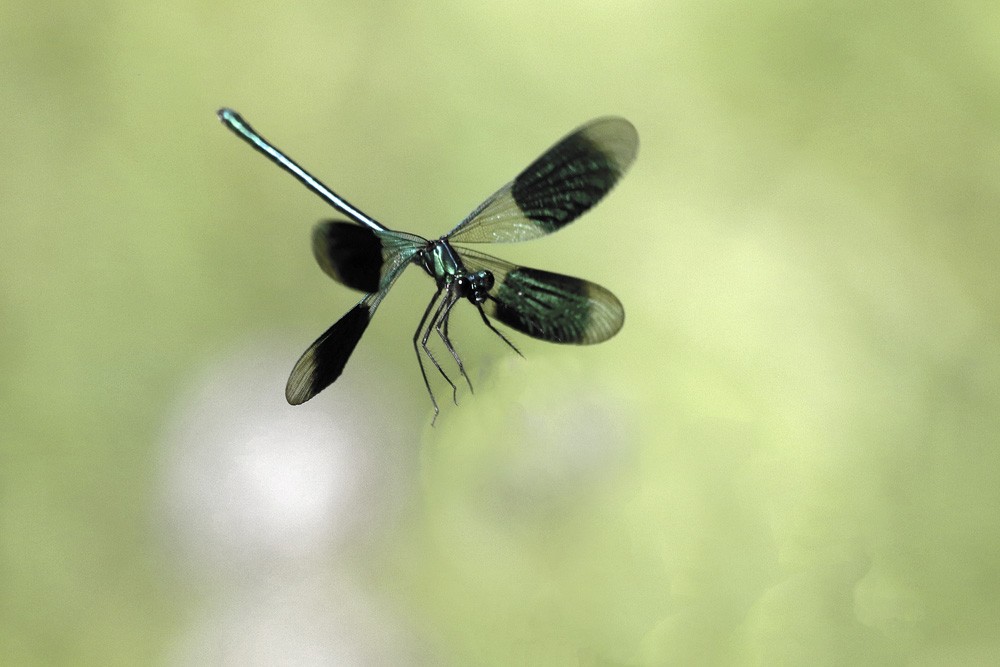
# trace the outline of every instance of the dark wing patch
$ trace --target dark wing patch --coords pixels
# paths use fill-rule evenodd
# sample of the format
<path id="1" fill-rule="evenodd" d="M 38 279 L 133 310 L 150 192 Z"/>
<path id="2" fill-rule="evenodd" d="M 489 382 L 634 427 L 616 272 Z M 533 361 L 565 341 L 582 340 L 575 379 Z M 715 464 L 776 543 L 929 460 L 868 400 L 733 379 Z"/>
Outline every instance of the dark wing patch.
<path id="1" fill-rule="evenodd" d="M 519 267 L 509 273 L 496 289 L 485 309 L 487 313 L 499 321 L 532 337 L 557 343 L 592 344 L 607 340 L 620 330 L 624 319 L 623 309 L 616 297 L 604 288 L 589 281 L 531 268 Z"/>
<path id="2" fill-rule="evenodd" d="M 564 139 L 524 170 L 513 182 L 511 194 L 526 218 L 534 221 L 543 233 L 550 233 L 573 221 L 594 205 L 611 189 L 621 176 L 621 171 L 612 154 L 607 153 L 584 132 L 579 132 Z"/>
<path id="3" fill-rule="evenodd" d="M 286 398 L 289 404 L 298 405 L 307 401 L 331 384 L 340 376 L 349 358 L 367 327 L 371 319 L 370 308 L 362 301 L 349 311 L 314 342 L 303 354 L 295 365 L 286 385 Z"/>
<path id="4" fill-rule="evenodd" d="M 335 381 L 341 374 L 346 364 L 370 322 L 377 308 L 398 277 L 409 264 L 408 248 L 399 249 L 389 253 L 391 260 L 382 278 L 380 290 L 367 295 L 325 332 L 306 350 L 295 364 L 286 385 L 286 400 L 293 405 L 298 405 L 309 400 Z"/>
<path id="5" fill-rule="evenodd" d="M 638 136 L 634 127 L 625 118 L 607 117 L 594 120 L 567 136 L 539 157 L 511 182 L 485 201 L 448 235 L 449 240 L 465 243 L 525 241 L 548 234 L 570 223 L 600 201 L 613 187 L 633 162 L 638 149 Z"/>
<path id="6" fill-rule="evenodd" d="M 313 253 L 318 263 L 325 273 L 339 282 L 351 288 L 369 293 L 378 291 L 382 272 L 383 261 L 382 244 L 381 240 L 372 230 L 353 223 L 342 221 L 323 221 L 314 227 L 312 237 Z"/>
<path id="7" fill-rule="evenodd" d="M 604 287 L 582 279 L 532 268 L 519 267 L 486 254 L 462 248 L 459 253 L 469 270 L 488 270 L 494 275 L 495 284 L 484 306 L 486 314 L 502 323 L 530 336 L 546 341 L 570 344 L 595 344 L 609 339 L 621 329 L 624 321 L 624 310 L 618 299 Z"/>

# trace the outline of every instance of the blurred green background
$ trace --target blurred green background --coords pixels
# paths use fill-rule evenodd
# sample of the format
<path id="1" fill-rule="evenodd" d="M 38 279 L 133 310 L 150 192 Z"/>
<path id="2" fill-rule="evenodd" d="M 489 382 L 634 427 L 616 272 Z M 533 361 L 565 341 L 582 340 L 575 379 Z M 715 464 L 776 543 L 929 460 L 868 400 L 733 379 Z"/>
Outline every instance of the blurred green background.
<path id="1" fill-rule="evenodd" d="M 278 664 L 632 665 L 987 664 L 1000 652 L 1000 457 L 997 214 L 1000 196 L 1000 6 L 987 2 L 813 2 L 48 3 L 8 0 L 0 8 L 0 198 L 0 661 L 4 664 Z M 214 112 L 223 105 L 238 109 L 258 130 L 360 208 L 390 226 L 430 237 L 441 234 L 561 136 L 596 115 L 622 114 L 638 127 L 642 145 L 633 170 L 600 206 L 559 234 L 528 244 L 490 249 L 508 260 L 592 279 L 617 293 L 628 313 L 622 334 L 594 348 L 564 348 L 515 337 L 525 361 L 494 339 L 465 307 L 451 328 L 477 389 L 444 408 L 435 428 L 409 342 L 432 285 L 414 269 L 392 290 L 340 381 L 302 409 L 283 404 L 284 381 L 299 352 L 358 299 L 314 266 L 309 228 L 332 211 L 219 125 Z"/>

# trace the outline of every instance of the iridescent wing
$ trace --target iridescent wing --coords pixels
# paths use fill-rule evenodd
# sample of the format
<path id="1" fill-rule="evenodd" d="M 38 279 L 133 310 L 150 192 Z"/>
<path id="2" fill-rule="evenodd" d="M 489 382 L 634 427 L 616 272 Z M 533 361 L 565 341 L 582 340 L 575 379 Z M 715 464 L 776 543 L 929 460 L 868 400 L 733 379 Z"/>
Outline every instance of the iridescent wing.
<path id="1" fill-rule="evenodd" d="M 369 292 L 365 297 L 324 333 L 306 350 L 294 366 L 286 386 L 286 400 L 293 405 L 304 403 L 334 382 L 341 374 L 348 360 L 371 320 L 378 306 L 402 271 L 409 265 L 425 241 L 418 236 L 387 231 L 379 232 L 349 222 L 325 221 L 315 226 L 313 233 L 313 250 L 317 261 L 326 273 L 348 287 Z"/>
<path id="2" fill-rule="evenodd" d="M 525 241 L 551 233 L 570 223 L 600 201 L 614 186 L 634 161 L 638 148 L 638 135 L 631 122 L 619 117 L 605 117 L 591 121 L 559 141 L 509 183 L 484 202 L 446 236 L 449 241 L 464 243 L 484 243 Z"/>
<path id="3" fill-rule="evenodd" d="M 379 291 L 386 276 L 400 266 L 409 262 L 427 242 L 419 236 L 393 231 L 378 232 L 351 222 L 329 220 L 318 223 L 312 230 L 312 248 L 316 261 L 327 275 L 348 287 L 368 293 Z"/>
<path id="4" fill-rule="evenodd" d="M 624 310 L 618 299 L 604 287 L 582 279 L 532 268 L 517 266 L 495 257 L 466 248 L 456 248 L 466 268 L 471 272 L 486 270 L 492 272 L 495 282 L 483 307 L 486 314 L 497 321 L 532 337 L 551 342 L 570 344 L 595 344 L 609 339 L 621 329 L 624 321 Z"/>
<path id="5" fill-rule="evenodd" d="M 286 399 L 290 405 L 299 405 L 309 400 L 335 381 L 341 374 L 348 360 L 371 320 L 378 306 L 407 264 L 405 263 L 387 275 L 380 290 L 367 295 L 324 333 L 306 350 L 295 364 L 286 385 Z"/>

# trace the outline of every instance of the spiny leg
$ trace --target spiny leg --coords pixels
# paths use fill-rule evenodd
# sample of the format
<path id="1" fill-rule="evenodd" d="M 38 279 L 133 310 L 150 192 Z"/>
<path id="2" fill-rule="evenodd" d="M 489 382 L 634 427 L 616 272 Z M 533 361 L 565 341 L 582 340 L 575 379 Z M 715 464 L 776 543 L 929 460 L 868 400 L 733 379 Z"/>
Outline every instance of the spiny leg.
<path id="1" fill-rule="evenodd" d="M 475 393 L 470 379 L 466 373 L 462 360 L 452 344 L 448 335 L 448 326 L 450 319 L 450 311 L 461 298 L 457 296 L 450 301 L 437 324 L 436 329 L 446 348 L 452 355 L 461 374 L 466 380 L 471 392 Z"/>
<path id="2" fill-rule="evenodd" d="M 418 346 L 418 341 L 426 323 L 429 315 L 434 308 L 440 297 L 441 293 L 440 287 L 435 293 L 424 312 L 413 338 L 413 345 L 423 379 L 434 409 L 434 416 L 432 419 L 432 426 L 439 412 L 439 407 L 432 391 Z"/>
<path id="3" fill-rule="evenodd" d="M 432 353 L 428 345 L 431 330 L 435 329 L 442 315 L 449 303 L 454 303 L 454 296 L 450 290 L 446 290 L 444 298 L 440 300 L 436 309 L 424 328 L 421 343 L 424 352 L 451 387 L 453 391 L 453 401 L 457 406 L 457 387 L 450 379 Z M 440 288 L 437 293 L 440 294 Z"/>
<path id="4" fill-rule="evenodd" d="M 493 326 L 485 313 L 481 304 L 476 304 L 478 310 L 484 323 L 492 331 L 512 349 L 520 356 L 524 359 L 524 356 L 517 347 L 512 344 L 502 333 Z"/>

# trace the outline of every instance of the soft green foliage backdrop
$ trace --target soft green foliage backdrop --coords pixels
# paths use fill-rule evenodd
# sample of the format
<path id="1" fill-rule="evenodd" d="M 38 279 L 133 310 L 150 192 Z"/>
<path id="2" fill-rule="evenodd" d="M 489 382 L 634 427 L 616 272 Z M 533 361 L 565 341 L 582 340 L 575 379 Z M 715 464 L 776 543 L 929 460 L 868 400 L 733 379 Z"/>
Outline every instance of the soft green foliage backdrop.
<path id="1" fill-rule="evenodd" d="M 303 415 L 325 415 L 320 438 L 392 470 L 362 483 L 369 498 L 395 497 L 395 510 L 366 517 L 341 545 L 318 550 L 321 575 L 282 599 L 290 609 L 315 595 L 330 614 L 284 628 L 289 646 L 340 633 L 344 584 L 391 619 L 394 661 L 433 664 L 980 664 L 1000 652 L 1000 459 L 997 214 L 1000 204 L 1000 6 L 991 2 L 314 2 L 46 3 L 6 0 L 0 8 L 0 537 L 0 662 L 11 664 L 260 663 L 286 658 L 272 634 L 238 622 L 241 641 L 201 651 L 189 636 L 254 581 L 282 579 L 285 562 L 253 568 L 253 547 L 214 570 L 197 568 L 200 535 L 185 520 L 226 533 L 233 455 L 195 466 L 219 491 L 218 504 L 178 512 L 169 473 L 181 440 L 214 452 L 225 404 L 251 439 L 265 400 L 294 431 Z M 435 428 L 408 342 L 431 287 L 414 272 L 390 296 L 341 380 L 303 412 L 280 406 L 283 376 L 301 350 L 356 299 L 316 269 L 307 246 L 311 224 L 329 213 L 318 200 L 223 129 L 213 114 L 225 104 L 353 202 L 388 225 L 432 237 L 445 231 L 561 135 L 598 114 L 623 114 L 639 128 L 642 146 L 633 170 L 603 205 L 552 238 L 495 251 L 510 260 L 597 280 L 620 296 L 628 316 L 619 337 L 594 349 L 564 349 L 519 339 L 526 362 L 504 349 L 466 312 L 451 325 L 478 391 L 445 408 Z M 267 367 L 253 382 L 213 385 L 232 358 Z M 364 640 L 351 651 L 317 653 L 314 662 L 383 660 Z M 195 437 L 176 425 L 193 407 L 201 410 Z"/>

